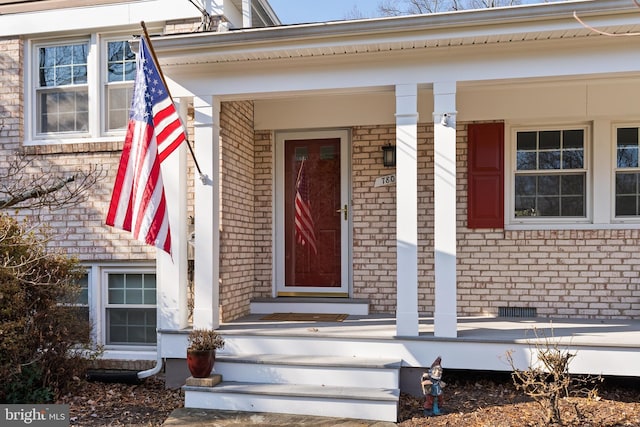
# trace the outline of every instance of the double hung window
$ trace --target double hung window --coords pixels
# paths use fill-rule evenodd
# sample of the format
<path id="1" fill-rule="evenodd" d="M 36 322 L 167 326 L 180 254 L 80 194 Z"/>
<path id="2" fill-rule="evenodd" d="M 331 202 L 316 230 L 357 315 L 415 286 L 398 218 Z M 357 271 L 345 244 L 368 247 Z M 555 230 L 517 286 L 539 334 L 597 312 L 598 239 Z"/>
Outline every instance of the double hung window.
<path id="1" fill-rule="evenodd" d="M 106 336 L 105 345 L 156 345 L 156 275 L 152 273 L 135 273 L 129 272 L 125 273 L 109 272 L 107 276 L 106 319 Z"/>
<path id="2" fill-rule="evenodd" d="M 130 47 L 126 37 L 106 37 L 94 35 L 87 38 L 53 41 L 34 42 L 31 71 L 33 76 L 33 89 L 30 93 L 34 107 L 31 111 L 27 132 L 28 140 L 48 143 L 81 138 L 97 139 L 123 133 L 127 124 L 135 75 L 135 56 Z"/>
<path id="3" fill-rule="evenodd" d="M 75 41 L 67 43 L 54 45 L 44 45 L 37 48 L 38 60 L 36 98 L 37 117 L 36 126 L 37 135 L 72 133 L 84 133 L 89 131 L 88 61 L 89 41 Z"/>
<path id="4" fill-rule="evenodd" d="M 615 215 L 617 218 L 626 217 L 636 217 L 640 215 L 640 175 L 639 152 L 639 127 L 618 127 L 615 129 L 616 147 L 615 192 Z"/>
<path id="5" fill-rule="evenodd" d="M 106 79 L 105 83 L 106 113 L 106 132 L 119 130 L 123 130 L 127 124 L 131 100 L 132 100 L 133 82 L 136 70 L 135 55 L 130 48 L 128 42 L 119 40 L 106 42 Z"/>
<path id="6" fill-rule="evenodd" d="M 587 214 L 587 164 L 585 156 L 587 142 L 587 129 L 583 128 L 542 129 L 516 131 L 516 159 L 514 189 L 514 216 L 519 219 L 526 219 L 526 217 L 574 218 L 585 218 Z"/>

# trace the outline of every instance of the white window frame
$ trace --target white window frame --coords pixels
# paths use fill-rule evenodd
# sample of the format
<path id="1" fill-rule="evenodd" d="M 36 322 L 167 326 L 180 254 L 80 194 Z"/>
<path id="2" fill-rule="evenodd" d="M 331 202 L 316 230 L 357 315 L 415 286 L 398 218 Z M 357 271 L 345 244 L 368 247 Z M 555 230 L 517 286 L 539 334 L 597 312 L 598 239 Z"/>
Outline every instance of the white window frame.
<path id="1" fill-rule="evenodd" d="M 109 42 L 130 40 L 131 36 L 127 34 L 110 35 L 101 37 L 100 46 L 100 83 L 99 87 L 101 103 L 100 108 L 100 130 L 102 135 L 107 136 L 122 136 L 126 131 L 126 121 L 125 128 L 118 130 L 109 130 L 108 127 L 108 88 L 110 85 L 121 86 L 129 86 L 133 89 L 133 79 L 127 83 L 108 83 L 108 77 L 107 66 L 108 60 L 107 55 Z M 127 118 L 130 107 L 131 99 L 129 99 L 126 106 L 127 110 Z"/>
<path id="2" fill-rule="evenodd" d="M 101 292 L 100 315 L 100 342 L 104 345 L 105 349 L 109 349 L 139 351 L 146 351 L 155 349 L 157 344 L 146 345 L 128 344 L 107 344 L 107 330 L 109 326 L 107 320 L 107 312 L 108 308 L 116 308 L 122 305 L 110 305 L 108 298 L 108 282 L 110 274 L 156 274 L 156 293 L 158 292 L 157 283 L 157 274 L 156 269 L 152 267 L 136 266 L 115 266 L 111 267 L 101 267 L 101 280 L 100 286 Z M 127 304 L 126 308 L 151 308 L 151 305 L 145 304 Z M 153 305 L 156 311 L 156 316 L 158 316 L 157 309 L 157 297 L 156 304 Z"/>
<path id="3" fill-rule="evenodd" d="M 91 85 L 92 63 L 91 65 L 92 47 L 91 38 L 86 37 L 78 37 L 61 39 L 45 40 L 32 43 L 27 43 L 29 52 L 25 57 L 30 59 L 28 66 L 29 73 L 29 78 L 24 80 L 30 84 L 25 84 L 25 88 L 29 93 L 24 95 L 28 97 L 28 103 L 31 107 L 27 114 L 27 129 L 32 140 L 48 140 L 62 138 L 67 139 L 71 138 L 75 139 L 89 136 L 91 129 Z M 78 44 L 79 43 L 85 43 L 88 45 L 87 60 L 87 81 L 86 85 L 88 100 L 88 131 L 49 133 L 38 134 L 37 124 L 41 118 L 38 113 L 39 76 L 39 49 L 43 47 L 52 47 L 64 45 Z"/>
<path id="4" fill-rule="evenodd" d="M 616 216 L 616 176 L 619 171 L 628 171 L 632 173 L 640 173 L 640 162 L 637 168 L 625 168 L 619 169 L 617 162 L 617 149 L 618 145 L 617 136 L 617 132 L 619 128 L 638 128 L 640 140 L 640 122 L 635 121 L 633 122 L 617 122 L 612 124 L 611 129 L 611 150 L 612 156 L 611 179 L 611 197 L 610 201 L 611 205 L 611 217 L 613 223 L 622 224 L 640 224 L 640 215 L 636 216 Z"/>
<path id="5" fill-rule="evenodd" d="M 593 144 L 592 139 L 593 132 L 591 123 L 585 122 L 569 122 L 571 123 L 539 124 L 515 124 L 510 127 L 507 134 L 505 165 L 505 187 L 505 211 L 506 228 L 513 229 L 552 229 L 573 227 L 577 224 L 591 224 L 593 216 L 592 202 L 593 198 L 593 187 L 592 180 L 593 170 L 591 156 Z M 584 130 L 584 166 L 585 180 L 585 217 L 563 217 L 521 216 L 515 217 L 515 180 L 517 172 L 517 136 L 519 132 L 563 131 L 564 130 Z"/>
<path id="6" fill-rule="evenodd" d="M 24 145 L 28 146 L 39 145 L 49 145 L 75 143 L 103 142 L 123 139 L 127 129 L 107 131 L 106 114 L 107 101 L 106 96 L 106 83 L 107 79 L 106 64 L 107 43 L 110 41 L 131 39 L 131 32 L 127 33 L 117 33 L 80 35 L 76 37 L 37 39 L 30 40 L 25 43 L 25 51 L 26 65 L 24 98 L 30 107 L 25 109 L 25 136 Z M 39 75 L 39 56 L 38 48 L 44 46 L 52 46 L 68 44 L 86 41 L 89 46 L 87 61 L 88 113 L 88 130 L 84 132 L 76 132 L 41 134 L 37 134 L 37 124 L 39 119 L 36 100 Z"/>

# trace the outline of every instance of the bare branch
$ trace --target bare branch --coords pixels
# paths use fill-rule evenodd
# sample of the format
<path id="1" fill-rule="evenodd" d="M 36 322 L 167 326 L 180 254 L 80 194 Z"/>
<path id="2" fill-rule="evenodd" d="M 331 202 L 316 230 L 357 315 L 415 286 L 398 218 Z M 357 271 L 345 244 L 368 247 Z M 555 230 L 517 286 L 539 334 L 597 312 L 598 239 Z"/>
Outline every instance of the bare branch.
<path id="1" fill-rule="evenodd" d="M 44 162 L 38 165 L 35 156 L 29 156 L 22 152 L 17 152 L 13 157 L 9 159 L 6 167 L 0 170 L 0 209 L 18 208 L 33 209 L 43 208 L 56 209 L 72 207 L 84 201 L 91 187 L 106 176 L 106 172 L 98 165 L 89 165 L 83 170 L 78 170 L 69 174 Z"/>

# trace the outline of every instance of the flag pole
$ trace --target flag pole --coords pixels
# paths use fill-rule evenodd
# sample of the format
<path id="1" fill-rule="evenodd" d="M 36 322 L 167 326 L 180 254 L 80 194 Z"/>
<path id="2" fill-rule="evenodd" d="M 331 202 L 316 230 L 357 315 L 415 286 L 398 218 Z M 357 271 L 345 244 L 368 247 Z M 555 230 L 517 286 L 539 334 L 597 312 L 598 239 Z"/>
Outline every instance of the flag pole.
<path id="1" fill-rule="evenodd" d="M 168 89 L 164 75 L 159 65 L 159 61 L 158 60 L 150 38 L 144 21 L 141 21 L 141 26 L 143 30 L 144 36 L 148 46 L 154 62 L 164 85 L 167 89 L 169 98 L 173 104 L 173 99 L 171 94 Z M 188 147 L 196 168 L 200 176 L 202 181 L 205 182 L 204 175 L 203 175 L 193 149 L 189 141 L 188 136 L 184 139 Z M 186 129 L 183 124 L 184 131 L 186 136 Z"/>

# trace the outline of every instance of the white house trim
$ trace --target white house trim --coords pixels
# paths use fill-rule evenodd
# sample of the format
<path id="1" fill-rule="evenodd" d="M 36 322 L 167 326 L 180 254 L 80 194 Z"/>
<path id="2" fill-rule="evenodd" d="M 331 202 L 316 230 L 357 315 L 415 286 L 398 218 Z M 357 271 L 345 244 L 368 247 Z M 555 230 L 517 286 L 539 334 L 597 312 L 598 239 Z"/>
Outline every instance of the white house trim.
<path id="1" fill-rule="evenodd" d="M 417 126 L 418 121 L 417 102 L 418 91 L 417 84 L 402 84 L 396 86 L 396 237 L 397 259 L 397 299 L 396 328 L 398 336 L 417 336 L 419 323 L 417 298 L 418 294 L 418 248 L 417 193 L 417 163 L 418 159 Z"/>
<path id="2" fill-rule="evenodd" d="M 457 334 L 456 271 L 456 246 L 457 242 L 456 203 L 457 195 L 456 160 L 456 81 L 446 81 L 444 82 L 434 82 L 434 115 L 434 197 L 435 201 L 434 234 L 435 301 L 434 320 L 434 333 L 436 337 L 456 338 Z"/>
<path id="3" fill-rule="evenodd" d="M 195 134 L 195 154 L 205 178 L 204 182 L 196 177 L 195 182 L 195 218 L 194 297 L 193 327 L 218 329 L 220 320 L 219 293 L 220 193 L 220 100 L 210 96 L 195 96 L 194 101 L 195 118 L 194 122 Z"/>

